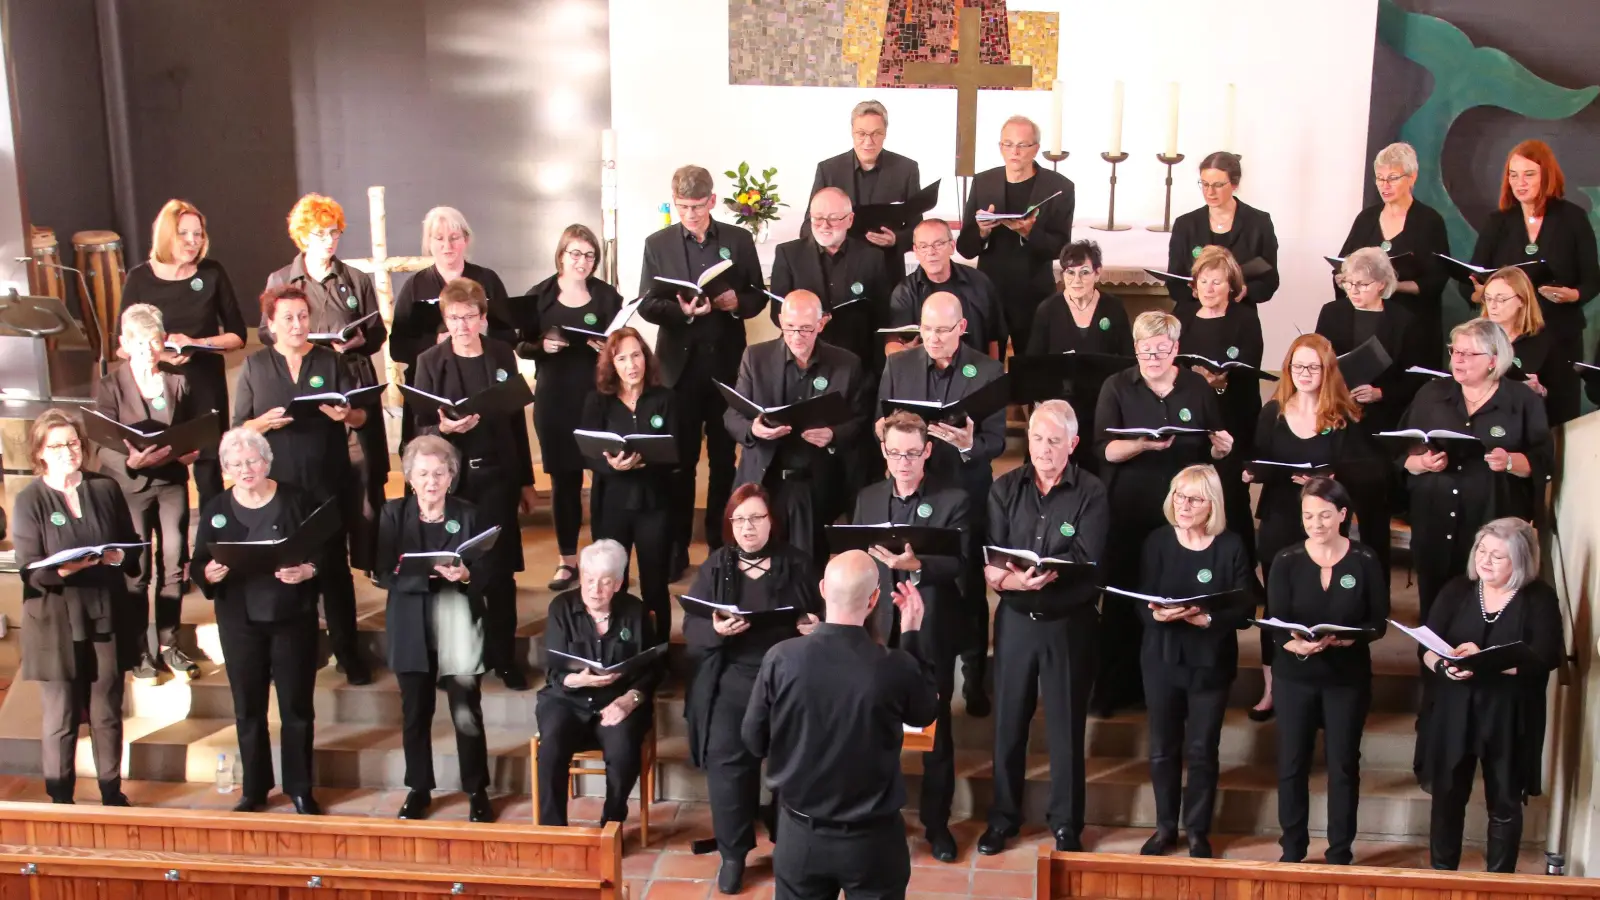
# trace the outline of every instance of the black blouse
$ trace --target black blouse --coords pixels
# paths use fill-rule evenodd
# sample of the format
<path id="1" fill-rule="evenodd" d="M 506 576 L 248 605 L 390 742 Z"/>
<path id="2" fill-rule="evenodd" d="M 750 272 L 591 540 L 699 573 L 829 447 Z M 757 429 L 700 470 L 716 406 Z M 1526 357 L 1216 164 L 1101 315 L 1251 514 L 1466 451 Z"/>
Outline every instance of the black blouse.
<path id="1" fill-rule="evenodd" d="M 1246 280 L 1246 295 L 1240 302 L 1255 304 L 1268 302 L 1279 289 L 1278 242 L 1270 214 L 1236 199 L 1237 207 L 1230 232 L 1220 233 L 1211 232 L 1208 207 L 1204 206 L 1181 215 L 1173 222 L 1169 240 L 1168 271 L 1176 275 L 1189 276 L 1193 262 L 1204 247 L 1213 245 L 1227 248 L 1242 267 L 1258 258 L 1271 267 L 1267 272 Z M 1173 279 L 1168 281 L 1168 290 L 1178 307 L 1196 304 L 1189 282 Z"/>
<path id="2" fill-rule="evenodd" d="M 1389 299 L 1380 312 L 1358 310 L 1346 297 L 1325 303 L 1319 312 L 1315 332 L 1328 339 L 1335 353 L 1341 355 L 1351 352 L 1367 340 L 1367 336 L 1375 336 L 1391 359 L 1391 365 L 1371 384 L 1382 392 L 1382 399 L 1363 406 L 1362 428 L 1368 434 L 1392 429 L 1427 377 L 1405 373 L 1412 366 L 1434 367 L 1431 356 L 1438 354 L 1428 346 L 1428 342 L 1439 338 L 1424 333 L 1411 313 Z M 1351 391 L 1362 385 L 1348 384 Z"/>
<path id="3" fill-rule="evenodd" d="M 1068 351 L 1131 357 L 1133 342 L 1130 324 L 1123 301 L 1114 295 L 1102 291 L 1097 299 L 1088 328 L 1078 328 L 1062 291 L 1055 293 L 1040 303 L 1035 312 L 1026 355 L 1062 354 Z M 1094 408 L 1107 375 L 1103 372 L 1087 374 L 1069 381 L 1061 398 L 1069 401 L 1078 417 L 1080 434 L 1093 435 Z"/>
<path id="4" fill-rule="evenodd" d="M 395 361 L 414 369 L 418 355 L 437 344 L 438 337 L 444 330 L 443 318 L 437 300 L 446 283 L 435 265 L 412 274 L 396 296 L 391 330 L 389 335 L 391 355 Z M 511 344 L 516 342 L 516 324 L 504 284 L 493 270 L 467 261 L 462 276 L 483 286 L 488 302 L 488 335 Z"/>
<path id="5" fill-rule="evenodd" d="M 1302 438 L 1296 435 L 1283 415 L 1278 401 L 1274 398 L 1263 405 L 1256 427 L 1253 459 L 1273 462 L 1329 465 L 1347 460 L 1353 451 L 1347 428 L 1324 429 L 1308 438 Z M 1257 517 L 1264 522 L 1273 521 L 1278 523 L 1297 522 L 1300 516 L 1300 496 L 1301 486 L 1288 479 L 1270 481 L 1263 484 L 1257 508 Z"/>
<path id="6" fill-rule="evenodd" d="M 609 432 L 621 435 L 640 434 L 678 434 L 674 394 L 670 389 L 650 385 L 642 393 L 632 411 L 615 395 L 589 394 L 584 401 L 579 427 L 583 430 Z M 672 474 L 677 468 L 646 465 L 627 471 L 617 471 L 603 457 L 585 460 L 594 473 L 596 505 L 613 511 L 646 511 L 664 509 L 668 501 Z"/>
<path id="7" fill-rule="evenodd" d="M 150 304 L 161 310 L 165 331 L 202 341 L 225 334 L 232 334 L 244 341 L 247 327 L 226 270 L 215 260 L 203 259 L 198 262 L 195 275 L 186 280 L 168 281 L 157 276 L 148 261 L 128 270 L 122 294 L 122 310 L 135 303 Z M 181 369 L 204 408 L 213 408 L 225 419 L 228 411 L 225 360 L 221 353 L 196 351 Z M 119 309 L 113 327 L 120 336 L 121 313 Z"/>
<path id="8" fill-rule="evenodd" d="M 1546 325 L 1571 348 L 1579 347 L 1585 323 L 1584 307 L 1600 293 L 1600 253 L 1594 231 L 1585 209 L 1565 199 L 1553 198 L 1547 201 L 1538 241 L 1530 240 L 1520 204 L 1490 213 L 1479 234 L 1470 262 L 1485 268 L 1494 268 L 1542 259 L 1550 266 L 1551 284 L 1577 289 L 1579 297 L 1574 303 L 1553 303 L 1540 296 L 1539 301 Z M 1582 358 L 1580 350 L 1565 361 Z"/>
<path id="9" fill-rule="evenodd" d="M 411 382 L 419 390 L 453 400 L 463 400 L 513 378 L 521 378 L 517 368 L 517 357 L 510 345 L 492 338 L 481 338 L 482 353 L 475 357 L 459 356 L 449 340 L 422 352 Z M 437 412 L 430 417 L 416 414 L 417 434 L 434 434 L 445 438 L 460 452 L 463 466 L 490 466 L 502 469 L 510 487 L 523 487 L 534 482 L 525 415 L 519 410 L 513 414 L 481 417 L 478 425 L 468 432 L 444 435 L 440 432 Z"/>
<path id="10" fill-rule="evenodd" d="M 587 613 L 580 590 L 570 590 L 556 597 L 549 606 L 544 641 L 547 650 L 557 650 L 611 665 L 620 663 L 660 643 L 643 602 L 631 594 L 619 590 L 611 599 L 609 627 L 604 635 L 597 634 L 594 619 Z M 583 715 L 596 719 L 604 708 L 630 690 L 638 689 L 646 698 L 634 715 L 650 715 L 651 697 L 663 674 L 660 662 L 637 670 L 604 687 L 570 688 L 562 683 L 565 676 L 579 670 L 580 664 L 546 653 L 547 686 L 539 692 L 539 701 L 562 702 Z"/>
<path id="11" fill-rule="evenodd" d="M 248 357 L 243 363 L 236 385 L 233 424 L 235 428 L 275 407 L 287 407 L 298 396 L 334 391 L 343 393 L 357 388 L 355 376 L 333 349 L 313 345 L 302 359 L 297 379 L 291 377 L 285 356 L 269 345 Z M 310 493 L 318 501 L 339 494 L 350 468 L 346 426 L 313 408 L 296 415 L 292 424 L 264 433 L 274 453 L 270 475 L 275 481 L 291 483 Z"/>
<path id="12" fill-rule="evenodd" d="M 1579 386 L 1579 377 L 1570 364 L 1564 362 L 1553 332 L 1547 327 L 1537 333 L 1521 335 L 1512 341 L 1514 356 L 1512 365 L 1505 375 L 1507 379 L 1525 382 L 1530 375 L 1537 376 L 1539 384 L 1546 389 L 1545 405 L 1548 419 L 1551 424 L 1561 424 L 1566 413 L 1555 407 L 1562 397 L 1570 398 L 1571 408 L 1576 408 Z"/>
<path id="13" fill-rule="evenodd" d="M 1181 545 L 1175 528 L 1158 528 L 1146 538 L 1142 552 L 1139 592 L 1162 597 L 1181 598 L 1248 588 L 1255 579 L 1246 555 L 1243 541 L 1232 531 L 1222 531 L 1203 549 L 1193 551 Z M 1159 667 L 1175 665 L 1211 670 L 1200 676 L 1213 684 L 1231 682 L 1237 667 L 1237 630 L 1245 628 L 1254 604 L 1239 603 L 1214 614 L 1209 626 L 1203 628 L 1184 622 L 1157 622 L 1147 604 L 1133 599 L 1106 594 L 1106 602 L 1133 602 L 1144 621 L 1141 653 L 1146 664 Z"/>
<path id="14" fill-rule="evenodd" d="M 219 622 L 231 625 L 243 625 L 249 622 L 273 622 L 294 620 L 307 615 L 315 617 L 317 609 L 318 582 L 316 578 L 293 585 L 280 582 L 273 573 L 261 573 L 246 577 L 231 573 L 219 583 L 211 583 L 204 578 L 204 567 L 213 559 L 210 545 L 215 542 L 280 540 L 292 536 L 319 505 L 301 488 L 279 481 L 274 497 L 266 504 L 254 510 L 246 509 L 236 501 L 231 490 L 216 495 L 201 510 L 191 566 L 195 582 L 205 596 L 215 602 Z"/>
<path id="15" fill-rule="evenodd" d="M 1390 298 L 1414 313 L 1425 308 L 1430 314 L 1430 320 L 1438 321 L 1442 294 L 1449 280 L 1437 254 L 1450 255 L 1449 239 L 1443 217 L 1429 205 L 1413 199 L 1401 231 L 1391 239 L 1384 239 L 1380 220 L 1385 204 L 1380 202 L 1364 209 L 1356 216 L 1339 253 L 1341 259 L 1362 248 L 1378 247 L 1391 257 L 1411 253 L 1411 264 L 1417 267 L 1418 294 L 1396 293 Z M 1344 297 L 1342 290 L 1335 284 L 1335 300 Z M 1434 340 L 1442 340 L 1442 335 L 1434 335 Z"/>
<path id="16" fill-rule="evenodd" d="M 1197 303 L 1178 308 L 1177 314 L 1182 327 L 1181 352 L 1195 354 L 1219 362 L 1237 361 L 1260 369 L 1263 357 L 1263 339 L 1259 316 L 1253 305 L 1229 302 L 1222 317 L 1204 318 L 1198 315 L 1201 306 Z M 1249 446 L 1253 441 L 1254 429 L 1261 406 L 1261 380 L 1253 377 L 1231 377 L 1217 399 L 1226 429 L 1240 446 Z"/>
<path id="17" fill-rule="evenodd" d="M 1168 425 L 1213 430 L 1226 429 L 1216 393 L 1200 375 L 1180 366 L 1172 390 L 1164 397 L 1158 397 L 1145 382 L 1136 366 L 1110 377 L 1102 388 L 1095 414 L 1096 429 L 1094 453 L 1100 457 L 1115 517 L 1134 528 L 1153 528 L 1165 522 L 1160 508 L 1173 476 L 1190 464 L 1212 464 L 1208 434 L 1177 434 L 1167 450 L 1147 451 L 1121 463 L 1107 462 L 1105 454 L 1109 442 L 1130 437 L 1107 432 L 1108 428 L 1132 427 L 1157 428 Z"/>
<path id="18" fill-rule="evenodd" d="M 1273 677 L 1323 685 L 1355 686 L 1371 679 L 1370 643 L 1385 634 L 1390 607 L 1387 581 L 1373 550 L 1352 540 L 1346 553 L 1333 565 L 1327 589 L 1321 585 L 1321 568 L 1306 551 L 1305 542 L 1296 543 L 1280 552 L 1270 570 L 1267 603 L 1267 616 L 1303 625 L 1333 624 L 1370 629 L 1359 634 L 1339 635 L 1343 639 L 1354 639 L 1350 647 L 1333 646 L 1303 659 L 1281 649 L 1294 635 L 1280 629 L 1271 629 L 1270 636 L 1278 648 L 1273 660 Z"/>

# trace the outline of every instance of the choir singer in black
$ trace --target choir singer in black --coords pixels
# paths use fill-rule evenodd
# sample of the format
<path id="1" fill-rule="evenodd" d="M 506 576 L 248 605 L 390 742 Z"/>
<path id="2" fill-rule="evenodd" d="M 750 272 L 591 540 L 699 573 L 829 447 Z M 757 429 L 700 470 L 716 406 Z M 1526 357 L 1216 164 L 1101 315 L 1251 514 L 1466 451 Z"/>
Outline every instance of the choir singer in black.
<path id="1" fill-rule="evenodd" d="M 1206 246 L 1220 246 L 1230 251 L 1241 267 L 1245 276 L 1245 284 L 1236 301 L 1260 305 L 1272 299 L 1280 284 L 1278 265 L 1278 241 L 1270 215 L 1237 199 L 1235 194 L 1242 177 L 1240 156 L 1220 150 L 1208 155 L 1199 164 L 1199 184 L 1205 203 L 1202 207 L 1181 215 L 1173 221 L 1169 241 L 1168 272 L 1181 276 L 1190 274 L 1191 267 Z M 1168 289 L 1178 308 L 1196 302 L 1190 284 L 1180 279 L 1166 279 Z"/>
<path id="2" fill-rule="evenodd" d="M 407 444 L 402 455 L 402 469 L 410 494 L 387 502 L 380 518 L 377 573 L 380 586 L 387 590 L 386 624 L 388 663 L 400 686 L 406 768 L 404 781 L 409 790 L 397 818 L 425 819 L 435 783 L 432 744 L 433 721 L 439 686 L 445 689 L 455 733 L 461 788 L 468 795 L 469 821 L 488 822 L 495 818 L 487 793 L 489 779 L 480 687 L 484 664 L 484 584 L 490 582 L 491 559 L 485 554 L 466 561 L 446 558 L 425 575 L 401 571 L 403 554 L 451 552 L 496 524 L 483 522 L 475 505 L 449 494 L 459 472 L 460 456 L 451 443 L 436 435 L 420 435 Z M 496 540 L 515 538 L 516 532 L 503 533 Z"/>
<path id="3" fill-rule="evenodd" d="M 1254 603 L 1234 601 L 1211 610 L 1199 605 L 1135 604 L 1145 622 L 1140 660 L 1150 725 L 1150 766 L 1157 807 L 1157 830 L 1142 846 L 1141 855 L 1161 855 L 1176 846 L 1180 812 L 1190 857 L 1211 858 L 1209 837 L 1219 772 L 1218 751 L 1227 700 L 1237 669 L 1237 630 L 1245 627 Z M 1226 528 L 1221 479 L 1213 466 L 1198 465 L 1185 468 L 1172 480 L 1163 511 L 1172 528 L 1158 529 L 1147 538 L 1142 551 L 1140 593 L 1173 599 L 1248 590 L 1255 582 L 1242 539 Z M 1106 602 L 1133 602 L 1108 594 Z"/>
<path id="4" fill-rule="evenodd" d="M 766 305 L 761 267 L 750 232 L 732 225 L 713 221 L 711 213 L 716 203 L 710 172 L 691 164 L 674 171 L 670 188 L 679 223 L 659 230 L 645 240 L 639 295 L 645 298 L 638 314 L 660 328 L 654 346 L 662 367 L 662 383 L 674 391 L 679 419 L 680 462 L 674 489 L 672 534 L 676 537 L 670 569 L 675 574 L 685 570 L 696 500 L 695 486 L 703 436 L 709 465 L 704 531 L 709 548 L 720 546 L 716 519 L 734 485 L 735 443 L 721 424 L 725 403 L 713 380 L 728 384 L 735 380 L 746 341 L 743 320 L 757 316 Z M 694 283 L 709 268 L 724 261 L 732 262 L 732 268 L 710 286 L 729 285 L 710 296 L 692 295 L 656 276 Z"/>
<path id="5" fill-rule="evenodd" d="M 262 315 L 275 339 L 245 360 L 237 381 L 232 425 L 261 433 L 270 445 L 271 479 L 278 483 L 288 482 L 310 495 L 313 507 L 330 498 L 339 497 L 352 475 L 346 426 L 360 427 L 368 417 L 367 409 L 337 404 L 319 404 L 315 410 L 290 409 L 296 397 L 332 391 L 343 393 L 356 389 L 358 377 L 336 351 L 310 343 L 312 315 L 306 293 L 292 284 L 266 290 L 261 299 Z M 371 671 L 359 655 L 355 621 L 355 596 L 350 562 L 342 536 L 329 544 L 319 566 L 318 586 L 333 652 L 350 685 L 370 684 Z"/>
<path id="6" fill-rule="evenodd" d="M 984 354 L 999 359 L 1008 337 L 1007 320 L 995 282 L 978 268 L 952 262 L 956 243 L 948 222 L 941 219 L 925 219 L 915 227 L 912 248 L 919 266 L 895 288 L 890 296 L 887 327 L 914 326 L 921 322 L 923 305 L 934 293 L 949 292 L 960 300 L 961 313 L 966 322 L 962 340 Z M 892 354 L 914 345 L 919 338 L 896 333 L 888 335 L 885 353 Z"/>
<path id="7" fill-rule="evenodd" d="M 1283 550 L 1274 562 L 1268 586 L 1267 616 L 1310 628 L 1324 624 L 1360 629 L 1317 636 L 1275 627 L 1274 686 L 1277 715 L 1278 808 L 1283 862 L 1303 862 L 1308 848 L 1309 781 L 1317 730 L 1324 732 L 1328 803 L 1328 864 L 1350 865 L 1360 787 L 1360 744 L 1371 697 L 1372 670 L 1369 644 L 1384 635 L 1389 611 L 1389 592 L 1374 552 L 1340 534 L 1352 508 L 1348 492 L 1335 480 L 1318 476 L 1302 487 L 1301 509 L 1306 541 Z"/>
<path id="8" fill-rule="evenodd" d="M 553 650 L 612 666 L 626 661 L 659 644 L 658 631 L 640 599 L 623 591 L 628 556 L 615 541 L 599 540 L 580 551 L 579 588 L 556 597 L 550 605 L 545 636 L 547 684 L 537 695 L 536 712 L 540 741 L 535 775 L 539 788 L 538 825 L 567 825 L 568 772 L 575 752 L 599 747 L 605 766 L 606 794 L 600 823 L 627 821 L 628 798 L 641 772 L 641 741 L 653 723 L 653 692 L 663 674 L 658 660 L 624 673 L 601 674 L 578 662 L 548 653 Z"/>
<path id="9" fill-rule="evenodd" d="M 201 592 L 213 602 L 223 652 L 227 664 L 243 773 L 242 794 L 234 812 L 263 811 L 274 782 L 271 741 L 268 727 L 269 695 L 276 693 L 280 724 L 279 735 L 283 790 L 299 814 L 321 814 L 312 792 L 315 676 L 319 664 L 317 607 L 318 565 L 309 563 L 256 574 L 235 574 L 212 557 L 213 542 L 270 541 L 291 538 L 320 502 L 298 486 L 268 476 L 274 465 L 274 452 L 269 440 L 250 428 L 234 428 L 222 436 L 218 455 L 233 487 L 202 506 L 193 564 Z"/>
<path id="10" fill-rule="evenodd" d="M 767 783 L 783 807 L 783 839 L 777 844 L 773 861 L 777 897 L 798 900 L 829 900 L 836 897 L 903 897 L 911 872 L 902 810 L 906 797 L 900 763 L 904 726 L 925 727 L 936 718 L 937 697 L 931 667 L 919 645 L 924 607 L 916 587 L 905 581 L 889 599 L 881 594 L 875 563 L 866 553 L 854 549 L 831 559 L 820 587 L 828 618 L 804 639 L 786 641 L 773 648 L 762 662 L 743 721 L 743 740 L 754 756 L 768 758 Z M 863 625 L 877 603 L 892 602 L 899 608 L 903 649 L 888 649 L 875 642 Z"/>
<path id="11" fill-rule="evenodd" d="M 1425 624 L 1459 654 L 1520 642 L 1525 644 L 1532 662 L 1503 671 L 1473 671 L 1418 648 L 1433 684 L 1432 704 L 1417 731 L 1425 750 L 1421 784 L 1432 793 L 1430 857 L 1434 869 L 1458 869 L 1466 809 L 1472 793 L 1474 770 L 1481 764 L 1488 810 L 1486 861 L 1488 872 L 1514 873 L 1521 840 L 1524 803 L 1541 792 L 1548 676 L 1562 662 L 1563 630 L 1558 598 L 1550 586 L 1538 580 L 1539 546 L 1532 526 L 1518 518 L 1499 518 L 1478 529 L 1466 575 L 1452 578 L 1436 600 Z"/>
<path id="12" fill-rule="evenodd" d="M 736 392 L 764 408 L 790 405 L 830 393 L 842 394 L 852 411 L 852 417 L 833 426 L 816 426 L 796 433 L 789 425 L 771 425 L 760 416 L 753 418 L 730 406 L 723 415 L 727 431 L 742 448 L 736 484 L 758 483 L 766 486 L 795 546 L 821 563 L 828 556 L 822 529 L 843 513 L 848 501 L 856 440 L 862 429 L 866 399 L 861 363 L 853 354 L 818 339 L 829 320 L 817 295 L 801 289 L 787 295 L 779 319 L 781 339 L 751 345 L 740 364 Z"/>
<path id="13" fill-rule="evenodd" d="M 1075 199 L 1073 182 L 1054 171 L 1041 169 L 1034 163 L 1041 143 L 1038 124 L 1023 116 L 1012 116 L 1002 125 L 999 146 L 1005 165 L 975 175 L 966 203 L 956 249 L 966 258 L 978 260 L 978 268 L 997 284 L 1014 349 L 1020 352 L 1028 346 L 1033 314 L 1040 301 L 1057 290 L 1053 264 L 1071 238 Z M 979 211 L 1020 217 L 981 221 L 976 217 Z"/>
<path id="14" fill-rule="evenodd" d="M 969 715 L 986 716 L 990 707 L 985 688 L 988 649 L 989 615 L 979 549 L 986 531 L 985 518 L 992 477 L 992 463 L 1005 449 L 1004 409 L 1000 409 L 976 423 L 968 416 L 961 428 L 947 423 L 930 423 L 929 434 L 935 438 L 933 453 L 927 464 L 930 477 L 960 485 L 967 492 L 972 522 L 967 570 L 962 579 L 961 607 L 964 611 L 963 690 Z M 962 399 L 1003 375 L 1003 365 L 963 341 L 967 321 L 962 314 L 962 305 L 955 294 L 942 291 L 929 296 L 922 308 L 919 334 L 922 345 L 894 355 L 887 363 L 879 387 L 879 400 L 917 400 L 947 403 Z"/>
<path id="15" fill-rule="evenodd" d="M 1482 295 L 1482 316 L 1498 324 L 1511 342 L 1513 357 L 1512 368 L 1507 370 L 1507 377 L 1521 381 L 1544 399 L 1547 416 L 1554 425 L 1557 412 L 1556 404 L 1567 395 L 1577 396 L 1579 380 L 1571 365 L 1562 361 L 1556 347 L 1556 337 L 1545 325 L 1534 286 L 1523 270 L 1517 267 L 1504 267 L 1488 277 Z"/>
<path id="16" fill-rule="evenodd" d="M 1354 400 L 1363 406 L 1363 425 L 1369 434 L 1393 429 L 1425 378 L 1405 371 L 1414 366 L 1428 366 L 1427 342 L 1431 339 L 1405 307 L 1391 301 L 1397 289 L 1397 275 L 1392 263 L 1380 249 L 1363 247 L 1352 252 L 1341 264 L 1339 282 L 1344 296 L 1324 304 L 1318 314 L 1315 332 L 1328 339 L 1336 355 L 1347 355 L 1374 337 L 1392 361 L 1386 369 L 1363 383 L 1347 384 Z"/>
<path id="17" fill-rule="evenodd" d="M 87 716 L 103 806 L 130 806 L 121 789 L 123 675 L 131 666 L 139 622 L 133 615 L 125 579 L 138 574 L 142 549 L 114 549 L 49 566 L 32 565 L 63 550 L 138 541 L 122 491 L 110 477 L 82 471 L 83 438 L 80 426 L 61 410 L 48 409 L 35 420 L 29 432 L 29 455 L 36 478 L 17 495 L 12 518 L 16 563 L 22 584 L 23 616 L 20 679 L 38 683 L 41 730 L 40 757 L 48 795 L 54 803 L 72 804 L 75 786 L 75 758 L 80 726 Z"/>
<path id="18" fill-rule="evenodd" d="M 515 637 L 518 624 L 515 575 L 524 565 L 518 516 L 520 511 L 530 511 L 535 501 L 532 463 L 525 416 L 521 410 L 497 416 L 472 415 L 452 419 L 440 408 L 431 417 L 417 412 L 417 433 L 442 435 L 462 457 L 454 492 L 474 506 L 485 528 L 498 524 L 503 530 L 493 549 L 482 592 L 484 603 L 484 661 L 510 690 L 524 691 L 530 686 L 521 661 L 515 657 Z M 522 375 L 518 372 L 515 352 L 509 344 L 483 335 L 490 309 L 483 287 L 468 279 L 456 279 L 440 291 L 439 304 L 450 339 L 422 352 L 412 384 L 421 391 L 453 400 L 466 399 Z"/>
<path id="19" fill-rule="evenodd" d="M 959 555 L 918 555 L 909 547 L 874 546 L 868 552 L 878 564 L 880 596 L 892 596 L 898 583 L 911 582 L 924 598 L 925 616 L 921 647 L 934 663 L 940 701 L 932 751 L 923 754 L 923 774 L 919 813 L 933 857 L 943 862 L 954 862 L 959 851 L 948 825 L 955 784 L 953 741 L 950 732 L 955 659 L 963 644 L 959 581 L 967 569 L 966 546 Z M 898 410 L 883 420 L 881 447 L 889 477 L 863 489 L 857 497 L 852 521 L 857 525 L 895 524 L 966 530 L 970 529 L 969 499 L 959 484 L 931 482 L 924 475 L 934 447 L 923 418 Z M 880 603 L 868 629 L 885 639 L 895 632 L 894 607 Z"/>
<path id="20" fill-rule="evenodd" d="M 915 160 L 884 149 L 887 127 L 887 109 L 875 99 L 857 103 L 850 113 L 853 149 L 818 163 L 811 192 L 813 198 L 827 187 L 840 189 L 854 205 L 883 204 L 908 201 L 921 189 L 919 167 Z M 865 240 L 880 249 L 891 288 L 905 277 L 904 256 L 912 241 L 911 228 L 895 231 L 884 227 L 864 235 Z M 802 221 L 801 238 L 812 236 L 814 230 L 811 223 Z M 774 291 L 781 296 L 788 292 L 778 289 L 774 277 Z"/>
<path id="21" fill-rule="evenodd" d="M 983 855 L 999 854 L 1020 830 L 1029 729 L 1039 695 L 1043 696 L 1052 780 L 1046 818 L 1059 851 L 1080 851 L 1085 808 L 1085 729 L 1098 635 L 1097 579 L 1074 579 L 1058 584 L 1058 572 L 1010 565 L 985 565 L 986 584 L 1001 596 L 995 617 L 995 709 L 994 796 L 978 850 Z M 1066 401 L 1048 400 L 1035 407 L 1028 424 L 1028 462 L 996 480 L 988 500 L 988 544 L 1082 564 L 1102 564 L 1107 543 L 1109 515 L 1106 490 L 1099 479 L 1069 461 L 1079 442 L 1075 413 Z"/>
<path id="22" fill-rule="evenodd" d="M 716 848 L 722 857 L 717 881 L 722 894 L 738 894 L 741 889 L 746 856 L 755 845 L 754 825 L 760 802 L 760 758 L 745 745 L 740 731 L 756 675 L 769 648 L 786 639 L 813 633 L 823 609 L 811 558 L 783 541 L 781 528 L 764 490 L 757 484 L 745 484 L 734 490 L 722 517 L 723 546 L 711 552 L 682 603 L 684 611 L 683 633 L 695 666 L 686 705 L 691 763 L 706 771 Z M 689 598 L 762 615 L 748 616 L 719 611 Z M 774 612 L 783 607 L 793 607 L 792 616 Z"/>
<path id="23" fill-rule="evenodd" d="M 885 268 L 883 254 L 864 240 L 848 234 L 854 217 L 849 196 L 840 188 L 824 187 L 812 197 L 809 213 L 810 235 L 776 245 L 770 288 L 777 298 L 785 298 L 798 289 L 821 296 L 828 324 L 820 336 L 828 343 L 853 353 L 874 377 L 882 369 L 883 351 L 876 329 L 885 326 L 892 283 Z M 771 309 L 772 322 L 778 325 L 783 304 L 774 298 Z"/>

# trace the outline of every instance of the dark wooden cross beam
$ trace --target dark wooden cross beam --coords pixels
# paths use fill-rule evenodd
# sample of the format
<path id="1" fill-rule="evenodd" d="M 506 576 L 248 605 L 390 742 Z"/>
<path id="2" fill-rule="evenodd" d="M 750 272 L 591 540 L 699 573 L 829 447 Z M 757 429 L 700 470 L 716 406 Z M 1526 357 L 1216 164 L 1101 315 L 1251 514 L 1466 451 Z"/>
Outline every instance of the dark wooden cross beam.
<path id="1" fill-rule="evenodd" d="M 956 172 L 958 176 L 975 176 L 976 109 L 978 89 L 989 87 L 1029 87 L 1034 79 L 1032 66 L 1016 65 L 989 65 L 981 63 L 980 9 L 965 7 L 959 10 L 958 62 L 952 63 L 908 62 L 903 67 L 902 82 L 909 85 L 954 86 L 957 90 L 957 139 Z"/>

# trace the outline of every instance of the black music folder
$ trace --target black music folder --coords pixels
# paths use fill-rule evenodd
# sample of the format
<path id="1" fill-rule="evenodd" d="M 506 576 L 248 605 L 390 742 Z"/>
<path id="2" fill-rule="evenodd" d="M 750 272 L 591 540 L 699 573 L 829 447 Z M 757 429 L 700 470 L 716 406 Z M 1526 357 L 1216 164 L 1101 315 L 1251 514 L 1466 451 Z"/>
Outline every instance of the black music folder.
<path id="1" fill-rule="evenodd" d="M 867 550 L 874 546 L 880 546 L 898 554 L 909 544 L 916 556 L 960 556 L 964 533 L 958 529 L 928 526 L 881 524 L 867 525 L 829 525 L 825 528 L 828 548 L 833 554 L 853 550 Z"/>
<path id="2" fill-rule="evenodd" d="M 341 522 L 336 497 L 325 502 L 306 518 L 292 535 L 277 540 L 234 542 L 213 541 L 207 546 L 214 560 L 230 569 L 230 577 L 267 573 L 317 560 L 325 553 L 324 545 L 338 533 Z"/>
<path id="3" fill-rule="evenodd" d="M 534 398 L 525 378 L 514 372 L 505 380 L 468 398 L 452 400 L 429 393 L 407 385 L 399 386 L 407 402 L 419 415 L 434 420 L 437 415 L 436 410 L 444 410 L 448 418 L 459 419 L 474 415 L 501 415 L 520 414 L 524 407 L 532 403 Z"/>
<path id="4" fill-rule="evenodd" d="M 124 441 L 139 450 L 164 446 L 171 448 L 170 459 L 176 459 L 194 451 L 215 447 L 220 439 L 220 422 L 215 412 L 208 412 L 194 419 L 163 429 L 151 431 L 136 429 L 116 421 L 92 409 L 84 409 L 85 434 L 96 443 L 123 453 L 126 449 Z"/>

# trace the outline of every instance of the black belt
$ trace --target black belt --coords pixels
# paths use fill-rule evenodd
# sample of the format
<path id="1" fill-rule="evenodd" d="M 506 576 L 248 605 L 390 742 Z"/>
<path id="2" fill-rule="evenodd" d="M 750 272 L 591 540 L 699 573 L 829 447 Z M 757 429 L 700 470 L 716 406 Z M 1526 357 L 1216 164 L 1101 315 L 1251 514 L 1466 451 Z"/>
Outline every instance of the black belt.
<path id="1" fill-rule="evenodd" d="M 860 833 L 872 831 L 889 826 L 899 817 L 895 814 L 873 817 L 866 819 L 848 822 L 820 819 L 803 814 L 785 805 L 784 809 L 795 822 L 813 831 L 825 830 L 849 833 Z"/>
<path id="2" fill-rule="evenodd" d="M 808 468 L 783 468 L 778 471 L 778 477 L 782 480 L 809 480 L 812 476 L 812 471 Z"/>

